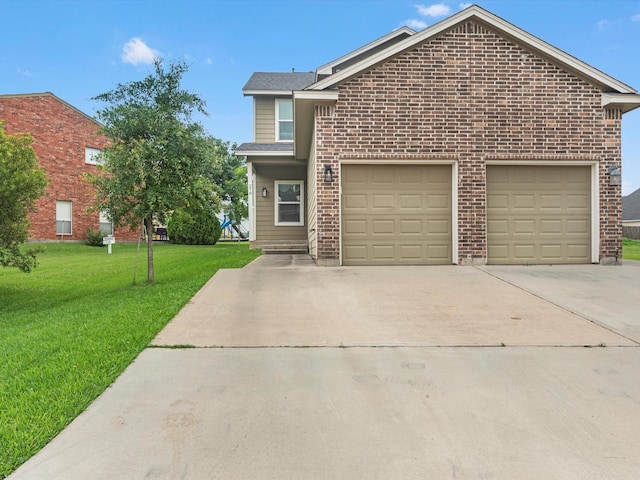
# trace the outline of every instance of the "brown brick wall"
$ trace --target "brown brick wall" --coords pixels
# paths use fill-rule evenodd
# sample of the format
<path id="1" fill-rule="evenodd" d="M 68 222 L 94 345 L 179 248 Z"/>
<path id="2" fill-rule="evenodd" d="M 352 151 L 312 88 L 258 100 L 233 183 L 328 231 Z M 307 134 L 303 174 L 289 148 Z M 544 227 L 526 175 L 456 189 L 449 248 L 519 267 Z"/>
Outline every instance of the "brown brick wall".
<path id="1" fill-rule="evenodd" d="M 6 134 L 29 133 L 33 138 L 33 146 L 40 163 L 45 169 L 49 178 L 49 185 L 44 196 L 40 198 L 36 204 L 36 211 L 30 215 L 31 225 L 30 229 L 31 241 L 61 240 L 56 234 L 56 200 L 72 201 L 72 235 L 65 235 L 64 240 L 78 241 L 85 240 L 87 229 L 91 227 L 97 229 L 99 225 L 99 214 L 87 212 L 94 200 L 94 189 L 82 179 L 84 172 L 95 173 L 96 166 L 85 163 L 85 147 L 102 148 L 108 145 L 108 140 L 98 135 L 99 124 L 75 109 L 49 94 L 0 96 L 0 120 L 4 122 Z M 116 238 L 123 241 L 136 240 L 138 236 L 126 228 L 115 231 Z"/>
<path id="2" fill-rule="evenodd" d="M 600 208 L 601 258 L 611 258 L 621 246 L 621 206 L 620 187 L 608 187 L 607 171 L 610 164 L 620 165 L 621 113 L 602 109 L 599 89 L 475 23 L 469 22 L 378 66 L 340 86 L 339 100 L 331 111 L 326 107 L 316 108 L 317 174 L 321 177 L 323 164 L 330 164 L 339 175 L 339 160 L 352 158 L 391 159 L 412 159 L 455 158 L 458 162 L 458 209 L 459 261 L 483 261 L 486 257 L 486 158 L 565 161 L 599 160 L 601 181 Z M 338 182 L 327 184 L 318 180 L 318 258 L 337 258 L 339 253 L 338 208 Z"/>

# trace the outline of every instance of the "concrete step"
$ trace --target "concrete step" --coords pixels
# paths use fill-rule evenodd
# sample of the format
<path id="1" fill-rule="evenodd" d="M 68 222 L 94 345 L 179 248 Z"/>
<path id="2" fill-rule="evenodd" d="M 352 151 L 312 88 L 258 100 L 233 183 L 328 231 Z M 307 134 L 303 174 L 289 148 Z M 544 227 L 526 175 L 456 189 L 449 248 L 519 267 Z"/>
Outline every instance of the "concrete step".
<path id="1" fill-rule="evenodd" d="M 262 249 L 263 254 L 308 254 L 308 243 L 305 241 L 273 241 L 271 242 L 264 242 L 254 246 Z"/>
<path id="2" fill-rule="evenodd" d="M 262 246 L 262 254 L 308 254 L 308 248 L 306 245 L 302 246 L 285 245 L 281 245 L 277 246 L 272 245 L 270 246 Z"/>

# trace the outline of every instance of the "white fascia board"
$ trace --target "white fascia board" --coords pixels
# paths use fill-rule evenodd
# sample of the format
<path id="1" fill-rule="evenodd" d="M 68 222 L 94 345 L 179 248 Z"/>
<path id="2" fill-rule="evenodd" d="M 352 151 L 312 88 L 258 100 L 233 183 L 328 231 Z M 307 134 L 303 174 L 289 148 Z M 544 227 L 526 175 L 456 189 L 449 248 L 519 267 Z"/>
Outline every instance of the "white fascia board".
<path id="1" fill-rule="evenodd" d="M 405 33 L 411 35 L 416 34 L 416 31 L 408 27 L 404 26 L 391 32 L 386 35 L 375 40 L 353 51 L 346 54 L 341 57 L 321 66 L 316 69 L 316 74 L 327 74 L 331 75 L 333 67 L 359 55 L 397 36 Z"/>
<path id="2" fill-rule="evenodd" d="M 269 156 L 277 156 L 284 157 L 289 156 L 294 157 L 294 152 L 273 151 L 255 150 L 256 151 L 248 150 L 236 150 L 234 154 L 237 156 L 251 156 L 255 157 L 262 156 L 262 157 Z"/>
<path id="3" fill-rule="evenodd" d="M 254 96 L 258 95 L 273 96 L 292 96 L 292 90 L 243 90 L 243 96 Z"/>
<path id="4" fill-rule="evenodd" d="M 365 59 L 358 63 L 309 86 L 308 89 L 319 90 L 332 87 L 364 71 L 445 31 L 466 20 L 476 19 L 501 32 L 506 36 L 572 70 L 581 73 L 595 82 L 606 86 L 621 93 L 637 93 L 633 88 L 609 76 L 572 56 L 479 7 L 474 5 L 384 50 Z"/>
<path id="5" fill-rule="evenodd" d="M 304 90 L 300 91 L 294 91 L 293 94 L 294 100 L 306 100 L 329 101 L 337 101 L 339 93 L 337 90 L 324 90 L 320 91 L 312 90 Z"/>
<path id="6" fill-rule="evenodd" d="M 622 108 L 625 113 L 634 109 L 640 107 L 640 95 L 636 94 L 620 94 L 604 92 L 602 93 L 601 102 L 602 107 L 617 106 Z"/>

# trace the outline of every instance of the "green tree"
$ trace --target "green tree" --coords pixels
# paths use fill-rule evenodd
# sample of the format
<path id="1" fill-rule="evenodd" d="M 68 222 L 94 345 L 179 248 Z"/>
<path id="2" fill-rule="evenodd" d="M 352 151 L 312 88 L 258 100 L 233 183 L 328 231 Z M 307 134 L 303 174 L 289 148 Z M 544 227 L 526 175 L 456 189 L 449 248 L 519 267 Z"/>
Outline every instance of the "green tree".
<path id="1" fill-rule="evenodd" d="M 103 125 L 102 133 L 113 143 L 103 151 L 103 165 L 99 174 L 91 177 L 97 191 L 97 207 L 109 213 L 111 219 L 116 226 L 127 225 L 135 230 L 142 222 L 147 232 L 147 277 L 149 282 L 154 282 L 153 244 L 151 240 L 154 216 L 164 217 L 168 213 L 186 205 L 193 198 L 207 166 L 205 136 L 202 126 L 191 119 L 195 110 L 206 115 L 205 102 L 197 95 L 180 88 L 180 81 L 189 68 L 184 62 L 173 63 L 165 70 L 160 59 L 154 61 L 155 71 L 142 80 L 119 85 L 112 91 L 97 96 L 93 99 L 107 104 L 96 113 Z"/>
<path id="2" fill-rule="evenodd" d="M 38 165 L 38 160 L 32 145 L 32 136 L 23 134 L 5 135 L 4 123 L 0 121 L 0 203 L 2 210 L 0 217 L 0 264 L 4 267 L 15 267 L 24 272 L 30 272 L 36 265 L 36 255 L 40 249 L 34 248 L 24 248 L 23 245 L 28 238 L 28 229 L 29 225 L 28 214 L 33 210 L 36 200 L 43 195 L 47 184 L 47 179 L 44 169 Z"/>
<path id="3" fill-rule="evenodd" d="M 207 140 L 207 153 L 209 161 L 208 176 L 216 187 L 217 194 L 222 201 L 222 210 L 235 224 L 248 216 L 247 171 L 245 158 L 233 155 L 237 145 L 211 137 Z"/>

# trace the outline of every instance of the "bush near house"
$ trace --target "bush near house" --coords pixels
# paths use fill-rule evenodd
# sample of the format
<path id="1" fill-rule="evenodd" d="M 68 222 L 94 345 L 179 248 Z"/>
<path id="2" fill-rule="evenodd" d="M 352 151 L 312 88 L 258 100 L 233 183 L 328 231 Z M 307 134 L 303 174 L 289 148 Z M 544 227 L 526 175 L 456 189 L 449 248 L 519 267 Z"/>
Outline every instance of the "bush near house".
<path id="1" fill-rule="evenodd" d="M 221 234 L 221 225 L 215 213 L 212 209 L 200 206 L 196 206 L 188 209 L 179 209 L 174 212 L 169 219 L 167 227 L 168 231 L 168 236 L 171 242 L 177 244 L 200 245 L 215 245 L 219 239 Z"/>

